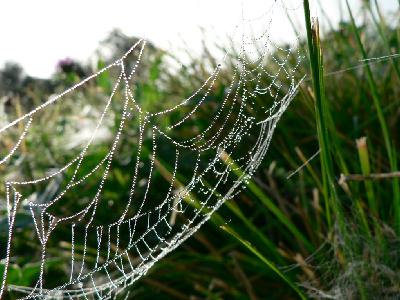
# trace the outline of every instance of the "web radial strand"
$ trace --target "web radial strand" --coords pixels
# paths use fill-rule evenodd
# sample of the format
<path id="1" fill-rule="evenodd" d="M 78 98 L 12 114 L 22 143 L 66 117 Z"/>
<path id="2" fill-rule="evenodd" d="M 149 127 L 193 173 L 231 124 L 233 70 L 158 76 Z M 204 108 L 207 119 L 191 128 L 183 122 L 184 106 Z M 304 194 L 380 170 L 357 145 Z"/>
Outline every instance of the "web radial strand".
<path id="1" fill-rule="evenodd" d="M 9 292 L 17 299 L 128 299 L 130 286 L 148 272 L 152 266 L 194 234 L 222 205 L 239 194 L 265 157 L 278 121 L 295 96 L 303 75 L 297 72 L 303 58 L 298 46 L 298 36 L 278 38 L 275 33 L 287 14 L 295 15 L 301 7 L 280 1 L 267 1 L 265 8 L 243 7 L 239 23 L 232 30 L 231 47 L 223 53 L 222 59 L 210 66 L 202 81 L 180 100 L 166 101 L 159 99 L 155 110 L 146 106 L 138 87 L 146 74 L 146 62 L 151 56 L 151 48 L 145 39 L 140 39 L 118 60 L 62 93 L 54 96 L 31 111 L 0 128 L 0 137 L 14 141 L 6 148 L 0 148 L 0 170 L 4 185 L 5 211 L 7 215 L 7 236 L 5 240 L 4 274 L 1 278 L 0 298 Z M 25 286 L 9 281 L 8 273 L 15 267 L 14 259 L 27 253 L 14 242 L 21 233 L 33 237 L 29 262 L 38 266 L 38 271 L 31 283 Z M 40 159 L 40 163 L 36 163 L 34 134 L 57 110 L 63 113 L 48 130 L 51 134 L 50 151 L 62 153 L 59 160 Z M 97 85 L 99 77 L 107 74 L 113 78 L 109 94 L 90 104 L 91 91 Z M 59 139 L 56 129 L 64 118 L 74 126 L 70 129 L 80 141 Z M 32 153 L 28 158 L 35 168 L 33 174 L 25 174 L 14 165 L 17 158 Z M 79 132 L 85 129 L 78 120 L 85 118 L 84 111 L 89 102 L 91 114 L 89 133 L 81 138 Z M 29 217 L 31 226 L 21 230 L 16 227 L 21 216 Z M 55 265 L 62 265 L 62 274 L 55 282 L 51 271 Z M 206 124 L 196 125 L 197 119 L 206 120 Z M 222 95 L 217 96 L 221 86 L 225 87 Z"/>

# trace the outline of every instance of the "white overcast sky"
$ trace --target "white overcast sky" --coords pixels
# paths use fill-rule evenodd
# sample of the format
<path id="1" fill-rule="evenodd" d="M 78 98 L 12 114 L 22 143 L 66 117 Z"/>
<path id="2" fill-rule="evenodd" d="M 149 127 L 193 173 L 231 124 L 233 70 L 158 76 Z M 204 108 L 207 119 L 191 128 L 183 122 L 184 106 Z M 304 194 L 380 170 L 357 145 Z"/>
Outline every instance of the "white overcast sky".
<path id="1" fill-rule="evenodd" d="M 0 0 L 0 67 L 6 61 L 14 61 L 20 63 L 29 75 L 41 77 L 47 77 L 53 73 L 57 62 L 62 58 L 69 57 L 83 61 L 87 60 L 97 47 L 100 40 L 104 39 L 113 28 L 119 28 L 128 35 L 144 37 L 166 49 L 177 47 L 183 39 L 191 47 L 197 47 L 201 39 L 200 26 L 216 36 L 224 36 L 231 33 L 241 14 L 243 4 L 245 14 L 256 16 L 273 0 L 130 0 L 70 0 L 66 1 L 56 0 Z M 339 0 L 320 0 L 334 20 L 338 19 Z M 397 0 L 379 0 L 386 9 L 394 8 L 397 4 Z M 282 18 L 282 34 L 288 25 L 286 19 Z M 354 5 L 362 0 L 351 0 Z M 299 4 L 298 0 L 291 0 Z"/>

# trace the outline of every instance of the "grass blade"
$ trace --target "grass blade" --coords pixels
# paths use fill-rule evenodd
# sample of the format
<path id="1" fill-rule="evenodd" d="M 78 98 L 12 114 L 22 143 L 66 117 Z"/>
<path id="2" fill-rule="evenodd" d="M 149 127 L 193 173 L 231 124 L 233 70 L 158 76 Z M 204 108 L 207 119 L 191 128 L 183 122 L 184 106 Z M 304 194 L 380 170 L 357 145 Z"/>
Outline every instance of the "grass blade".
<path id="1" fill-rule="evenodd" d="M 273 202 L 251 179 L 246 186 L 267 208 L 293 235 L 297 240 L 301 241 L 304 245 L 309 251 L 313 251 L 314 247 L 309 241 L 301 232 L 291 221 Z M 225 164 L 229 165 L 235 174 L 240 178 L 244 174 L 240 167 L 236 165 L 234 161 L 230 158 L 228 154 L 222 153 L 221 157 Z"/>
<path id="2" fill-rule="evenodd" d="M 334 148 L 328 130 L 328 125 L 331 118 L 325 93 L 324 78 L 323 61 L 319 35 L 319 27 L 317 21 L 312 22 L 310 13 L 309 0 L 304 0 L 304 7 L 305 20 L 307 31 L 307 38 L 309 50 L 310 62 L 315 100 L 315 107 L 318 139 L 321 153 L 320 153 L 323 184 L 323 192 L 325 200 L 326 217 L 329 228 L 333 227 L 332 215 L 332 211 L 337 215 L 340 227 L 344 231 L 344 227 L 341 210 L 336 194 L 334 177 L 332 153 L 331 154 L 330 149 Z"/>
<path id="3" fill-rule="evenodd" d="M 255 255 L 257 257 L 269 268 L 288 284 L 297 294 L 301 299 L 307 299 L 307 297 L 303 294 L 295 283 L 287 276 L 276 267 L 275 264 L 270 261 L 259 252 L 256 248 L 251 245 L 251 243 L 239 236 L 237 233 L 225 226 L 221 226 L 221 228 L 236 239 Z"/>
<path id="4" fill-rule="evenodd" d="M 397 171 L 397 159 L 395 150 L 392 147 L 392 142 L 390 136 L 388 127 L 385 119 L 379 94 L 377 84 L 373 75 L 373 73 L 369 64 L 365 64 L 365 68 L 369 87 L 380 125 L 389 161 L 391 170 L 393 172 Z M 395 216 L 395 228 L 398 234 L 400 231 L 400 188 L 398 179 L 393 179 L 392 184 L 393 188 L 394 202 L 393 204 Z M 360 33 L 356 25 L 354 17 L 348 1 L 346 0 L 347 7 L 351 22 L 353 31 L 356 38 L 357 44 L 364 60 L 369 59 L 365 48 L 362 42 Z"/>

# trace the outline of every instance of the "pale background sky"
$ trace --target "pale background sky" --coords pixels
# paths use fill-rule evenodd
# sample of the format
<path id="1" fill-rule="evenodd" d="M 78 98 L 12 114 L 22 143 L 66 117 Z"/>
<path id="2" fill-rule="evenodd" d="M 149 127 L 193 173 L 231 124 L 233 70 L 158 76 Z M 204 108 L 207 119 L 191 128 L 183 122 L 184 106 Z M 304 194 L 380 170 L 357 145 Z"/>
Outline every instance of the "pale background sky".
<path id="1" fill-rule="evenodd" d="M 265 10 L 270 0 L 141 0 L 130 1 L 126 0 L 70 0 L 66 1 L 52 0 L 0 0 L 0 67 L 6 61 L 14 61 L 20 63 L 29 75 L 41 77 L 48 77 L 54 72 L 56 63 L 62 58 L 69 57 L 83 61 L 87 60 L 97 47 L 100 40 L 104 39 L 113 28 L 119 28 L 128 35 L 143 37 L 166 49 L 182 46 L 182 39 L 191 47 L 197 48 L 202 37 L 198 28 L 202 25 L 210 34 L 211 39 L 231 33 L 241 14 L 243 4 L 245 12 L 251 16 Z M 333 20 L 338 20 L 339 12 L 339 0 L 319 0 L 325 5 Z M 398 0 L 379 0 L 386 9 L 395 8 Z M 284 36 L 288 25 L 287 19 L 282 18 L 282 26 L 279 33 Z M 355 7 L 362 0 L 351 0 Z M 298 4 L 302 2 L 291 0 Z"/>

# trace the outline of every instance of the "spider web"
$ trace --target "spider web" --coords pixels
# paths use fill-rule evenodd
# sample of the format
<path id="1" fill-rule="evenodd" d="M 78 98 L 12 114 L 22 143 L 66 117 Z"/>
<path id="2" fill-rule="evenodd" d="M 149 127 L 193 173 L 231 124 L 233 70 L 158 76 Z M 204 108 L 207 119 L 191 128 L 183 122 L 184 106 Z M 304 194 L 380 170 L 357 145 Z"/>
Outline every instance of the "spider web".
<path id="1" fill-rule="evenodd" d="M 243 17 L 232 35 L 232 45 L 239 47 L 226 52 L 223 59 L 212 70 L 197 90 L 174 106 L 154 112 L 145 109 L 135 98 L 135 83 L 138 79 L 138 70 L 146 53 L 146 40 L 141 39 L 122 57 L 103 69 L 4 126 L 0 131 L 4 138 L 11 132 L 16 141 L 0 159 L 2 178 L 7 178 L 7 168 L 23 152 L 35 151 L 34 145 L 28 150 L 24 141 L 44 124 L 46 115 L 55 113 L 61 105 L 63 114 L 70 113 L 65 102 L 75 94 L 81 95 L 75 100 L 85 102 L 84 92 L 88 85 L 95 85 L 98 78 L 109 72 L 117 77 L 104 106 L 96 117 L 95 126 L 90 129 L 90 136 L 83 143 L 61 143 L 52 151 L 63 151 L 70 154 L 64 163 L 50 162 L 44 171 L 27 180 L 22 176 L 5 180 L 5 192 L 8 234 L 0 296 L 10 291 L 18 299 L 64 298 L 69 299 L 106 299 L 114 297 L 145 274 L 154 264 L 176 248 L 200 228 L 225 201 L 240 193 L 265 156 L 278 121 L 296 94 L 300 79 L 296 80 L 297 68 L 302 60 L 295 37 L 289 46 L 280 46 L 271 38 L 271 31 L 282 22 L 277 18 L 295 12 L 299 7 L 289 8 L 282 1 L 273 1 L 265 12 L 254 18 Z M 13 238 L 20 233 L 17 225 L 21 210 L 25 211 L 32 225 L 28 237 L 40 250 L 25 259 L 30 263 L 35 262 L 40 265 L 40 271 L 33 281 L 33 285 L 21 286 L 9 281 L 10 266 L 19 252 Z M 134 143 L 128 144 L 132 158 L 124 167 L 130 185 L 124 187 L 124 199 L 120 199 L 118 208 L 108 205 L 110 196 L 107 188 L 119 157 L 127 142 L 126 136 L 133 137 Z M 46 283 L 52 274 L 46 270 L 52 261 L 67 263 L 57 286 L 48 287 Z M 210 99 L 215 91 L 216 83 L 226 74 L 231 74 L 223 99 L 214 106 L 210 105 Z M 193 121 L 206 112 L 208 124 L 193 131 Z M 98 157 L 93 156 L 100 145 L 107 145 L 108 150 Z M 32 197 L 32 191 L 41 191 L 48 196 L 43 199 Z M 253 23 L 263 24 L 263 30 L 255 33 Z M 112 122 L 116 129 L 110 137 L 104 128 L 111 128 Z M 173 121 L 163 126 L 163 120 L 170 116 Z M 83 126 L 76 122 L 76 131 Z M 99 216 L 108 216 L 107 222 Z M 166 183 L 159 186 L 160 178 Z"/>

